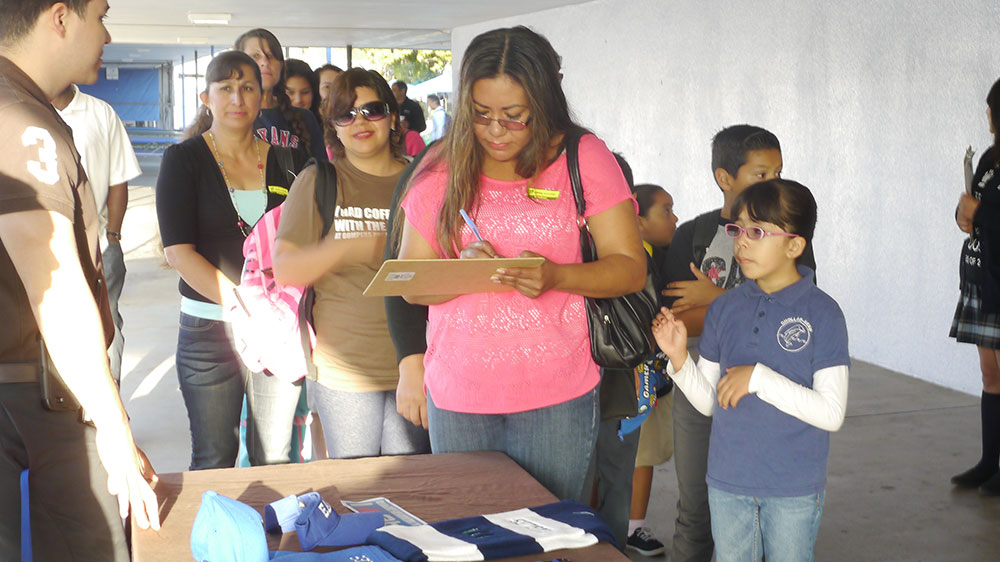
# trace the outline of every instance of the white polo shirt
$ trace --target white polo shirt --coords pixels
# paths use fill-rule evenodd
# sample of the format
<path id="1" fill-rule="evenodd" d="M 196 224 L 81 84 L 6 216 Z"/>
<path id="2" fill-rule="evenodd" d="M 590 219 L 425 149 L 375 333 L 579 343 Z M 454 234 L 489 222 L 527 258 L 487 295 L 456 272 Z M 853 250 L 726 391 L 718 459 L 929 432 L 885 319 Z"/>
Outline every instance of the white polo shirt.
<path id="1" fill-rule="evenodd" d="M 93 192 L 99 216 L 99 237 L 102 250 L 107 247 L 106 232 L 108 217 L 106 203 L 110 186 L 127 182 L 142 174 L 139 164 L 123 123 L 110 105 L 99 99 L 81 92 L 73 84 L 74 96 L 65 109 L 56 111 L 72 129 L 74 142 L 79 152 Z"/>

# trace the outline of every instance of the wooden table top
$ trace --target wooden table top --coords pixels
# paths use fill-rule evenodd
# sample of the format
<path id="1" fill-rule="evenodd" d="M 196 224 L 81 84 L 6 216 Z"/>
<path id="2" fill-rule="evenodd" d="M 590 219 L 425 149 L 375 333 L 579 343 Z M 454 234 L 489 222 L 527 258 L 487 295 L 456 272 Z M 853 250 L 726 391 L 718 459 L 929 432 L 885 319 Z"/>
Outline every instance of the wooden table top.
<path id="1" fill-rule="evenodd" d="M 133 560 L 139 562 L 191 560 L 190 533 L 204 491 L 212 490 L 245 503 L 262 512 L 265 505 L 289 495 L 316 491 L 340 513 L 351 513 L 339 502 L 383 496 L 427 522 L 499 512 L 554 502 L 556 498 L 507 456 L 499 452 L 484 451 L 471 453 L 382 457 L 347 460 L 330 460 L 299 464 L 197 471 L 162 474 L 155 490 L 159 500 L 161 531 L 142 530 L 132 524 Z M 611 562 L 628 560 L 609 543 L 600 543 L 590 548 L 556 551 L 528 556 L 502 559 L 511 562 L 530 562 L 566 557 L 575 562 Z M 267 536 L 269 550 L 299 551 L 300 547 L 296 533 Z"/>

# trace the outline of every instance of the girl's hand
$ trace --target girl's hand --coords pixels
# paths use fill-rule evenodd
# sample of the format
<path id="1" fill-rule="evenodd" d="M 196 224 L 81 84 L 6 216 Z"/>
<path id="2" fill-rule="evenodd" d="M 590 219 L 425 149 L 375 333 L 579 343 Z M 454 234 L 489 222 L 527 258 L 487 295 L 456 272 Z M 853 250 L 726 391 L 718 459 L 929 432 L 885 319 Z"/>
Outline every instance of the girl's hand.
<path id="1" fill-rule="evenodd" d="M 496 252 L 488 241 L 474 241 L 463 249 L 460 254 L 460 259 L 471 259 L 494 258 L 500 257 Z"/>
<path id="2" fill-rule="evenodd" d="M 972 233 L 973 218 L 980 202 L 975 197 L 963 192 L 960 197 L 956 213 L 956 221 L 959 227 L 963 232 Z"/>
<path id="3" fill-rule="evenodd" d="M 657 344 L 670 360 L 675 372 L 682 367 L 687 358 L 687 332 L 686 327 L 667 307 L 662 307 L 660 312 L 654 319 L 652 325 L 652 331 Z"/>
<path id="4" fill-rule="evenodd" d="M 745 365 L 728 368 L 725 376 L 720 379 L 717 388 L 717 397 L 719 405 L 724 409 L 731 407 L 735 408 L 743 397 L 749 394 L 749 382 L 753 370 L 753 366 Z"/>
<path id="5" fill-rule="evenodd" d="M 491 278 L 493 282 L 514 287 L 520 293 L 530 298 L 535 298 L 554 287 L 558 281 L 558 266 L 546 259 L 540 266 L 536 268 L 498 268 L 496 272 Z M 536 253 L 524 250 L 518 257 L 545 257 Z"/>

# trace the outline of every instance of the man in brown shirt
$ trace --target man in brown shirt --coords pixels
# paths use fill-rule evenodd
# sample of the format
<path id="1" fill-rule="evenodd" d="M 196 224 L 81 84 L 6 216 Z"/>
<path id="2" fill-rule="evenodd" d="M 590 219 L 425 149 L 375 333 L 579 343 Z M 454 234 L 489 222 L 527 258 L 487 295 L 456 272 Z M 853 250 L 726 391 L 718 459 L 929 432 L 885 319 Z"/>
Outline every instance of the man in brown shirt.
<path id="1" fill-rule="evenodd" d="M 156 499 L 143 473 L 146 468 L 132 438 L 125 411 L 109 371 L 101 312 L 107 312 L 97 233 L 96 207 L 70 131 L 48 102 L 71 83 L 93 83 L 96 79 L 103 47 L 110 39 L 102 22 L 109 8 L 106 0 L 0 0 L 0 138 L 5 139 L 0 155 L 0 316 L 5 324 L 0 333 L 0 517 L 0 552 L 12 557 L 20 549 L 19 476 L 24 469 L 29 469 L 33 553 L 38 560 L 129 560 L 120 519 L 131 511 L 139 526 L 159 528 Z M 41 339 L 65 385 L 86 412 L 89 423 L 81 423 L 81 412 L 44 409 L 39 382 L 42 358 Z"/>

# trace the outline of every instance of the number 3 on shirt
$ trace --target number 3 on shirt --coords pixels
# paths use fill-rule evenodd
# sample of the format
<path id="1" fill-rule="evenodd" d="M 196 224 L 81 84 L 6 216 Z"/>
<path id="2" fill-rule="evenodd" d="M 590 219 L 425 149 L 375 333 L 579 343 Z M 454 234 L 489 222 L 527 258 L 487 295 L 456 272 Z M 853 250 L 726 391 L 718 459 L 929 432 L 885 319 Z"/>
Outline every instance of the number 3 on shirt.
<path id="1" fill-rule="evenodd" d="M 54 185 L 59 179 L 59 174 L 57 168 L 57 154 L 56 143 L 48 130 L 38 127 L 30 126 L 25 129 L 21 141 L 25 147 L 38 145 L 38 160 L 27 160 L 27 170 L 40 181 L 49 185 Z"/>

